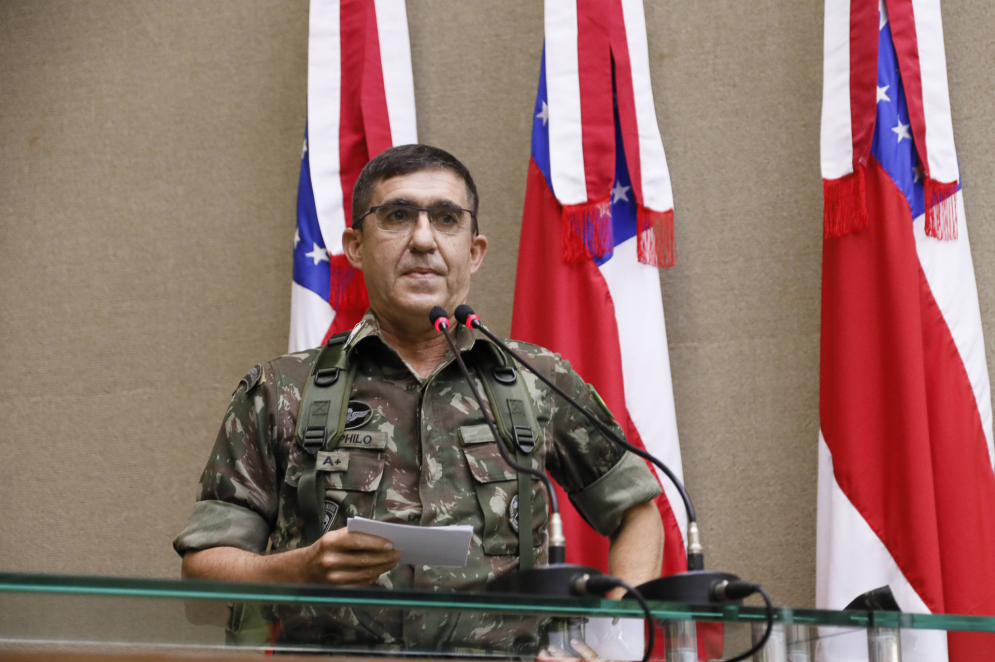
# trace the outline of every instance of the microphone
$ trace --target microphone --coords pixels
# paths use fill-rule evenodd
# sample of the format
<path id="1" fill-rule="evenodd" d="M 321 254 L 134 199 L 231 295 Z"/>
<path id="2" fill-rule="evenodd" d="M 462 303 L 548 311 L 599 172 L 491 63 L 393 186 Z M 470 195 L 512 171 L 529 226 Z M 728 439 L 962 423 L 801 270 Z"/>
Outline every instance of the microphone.
<path id="1" fill-rule="evenodd" d="M 625 597 L 636 600 L 643 611 L 648 630 L 642 662 L 649 662 L 655 643 L 655 627 L 650 608 L 640 589 L 593 568 L 565 563 L 565 541 L 556 493 L 546 472 L 517 464 L 505 446 L 491 414 L 486 407 L 449 332 L 448 315 L 443 308 L 436 306 L 429 313 L 434 328 L 444 335 L 497 444 L 501 456 L 514 470 L 532 475 L 542 480 L 548 493 L 551 512 L 550 520 L 549 566 L 516 571 L 502 576 L 486 584 L 486 591 L 563 596 L 605 595 L 611 588 L 620 587 L 628 591 Z M 478 318 L 466 304 L 456 308 L 461 324 L 472 318 L 477 324 L 474 328 L 483 328 Z M 511 351 L 500 342 L 505 351 Z M 767 641 L 768 632 L 761 645 Z"/>
<path id="2" fill-rule="evenodd" d="M 429 316 L 434 328 L 444 335 L 459 367 L 485 419 L 503 460 L 516 471 L 530 474 L 543 482 L 549 496 L 550 513 L 549 522 L 549 566 L 522 570 L 504 575 L 488 583 L 486 590 L 493 592 L 503 592 L 569 596 L 577 595 L 580 591 L 578 580 L 585 576 L 599 576 L 603 574 L 597 569 L 565 563 L 565 540 L 556 492 L 548 475 L 543 471 L 518 464 L 505 446 L 493 418 L 475 384 L 450 333 L 448 315 L 444 309 L 437 306 L 432 309 Z"/>
<path id="3" fill-rule="evenodd" d="M 614 443 L 657 466 L 677 488 L 686 509 L 688 521 L 688 552 L 687 556 L 688 572 L 662 577 L 643 584 L 638 587 L 644 596 L 650 599 L 704 604 L 730 601 L 741 602 L 742 598 L 738 599 L 724 590 L 725 585 L 740 583 L 739 577 L 732 574 L 704 570 L 704 557 L 693 505 L 689 496 L 682 483 L 664 463 L 651 454 L 627 442 L 596 416 L 583 407 L 521 356 L 512 350 L 482 323 L 471 307 L 464 304 L 457 307 L 454 314 L 459 323 L 481 332 L 526 369 L 532 373 L 589 420 L 598 430 Z"/>
<path id="4" fill-rule="evenodd" d="M 556 493 L 548 476 L 542 471 L 518 464 L 508 451 L 499 434 L 494 420 L 484 403 L 449 332 L 449 322 L 448 315 L 442 307 L 436 306 L 430 312 L 429 316 L 434 328 L 444 335 L 479 407 L 494 438 L 503 460 L 516 471 L 530 474 L 543 482 L 549 495 L 551 513 L 550 518 L 550 532 L 549 555 L 551 564 L 565 564 L 565 541 Z"/>

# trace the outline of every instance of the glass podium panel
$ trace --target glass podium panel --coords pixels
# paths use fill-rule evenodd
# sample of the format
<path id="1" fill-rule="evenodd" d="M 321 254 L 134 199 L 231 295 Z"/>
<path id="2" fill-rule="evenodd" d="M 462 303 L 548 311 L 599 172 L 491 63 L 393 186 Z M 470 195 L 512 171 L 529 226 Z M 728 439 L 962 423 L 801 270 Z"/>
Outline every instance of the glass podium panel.
<path id="1" fill-rule="evenodd" d="M 193 653 L 300 654 L 383 657 L 532 659 L 550 654 L 583 658 L 584 642 L 603 660 L 641 660 L 646 634 L 642 611 L 636 602 L 507 594 L 410 591 L 99 577 L 0 574 L 0 659 L 14 655 L 21 659 L 108 653 L 183 656 Z M 891 662 L 945 645 L 947 632 L 970 632 L 976 637 L 995 637 L 995 617 L 911 614 L 892 612 L 803 610 L 777 607 L 771 640 L 753 659 L 774 662 L 869 659 Z M 651 659 L 683 662 L 724 659 L 747 651 L 765 632 L 765 611 L 761 607 L 650 602 L 657 640 Z"/>

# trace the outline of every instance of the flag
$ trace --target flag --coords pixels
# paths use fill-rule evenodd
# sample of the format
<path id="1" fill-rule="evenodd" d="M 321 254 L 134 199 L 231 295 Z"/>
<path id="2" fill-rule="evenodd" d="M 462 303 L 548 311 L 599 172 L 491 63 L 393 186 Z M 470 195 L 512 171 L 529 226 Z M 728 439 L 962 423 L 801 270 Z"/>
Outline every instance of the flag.
<path id="1" fill-rule="evenodd" d="M 673 206 L 670 179 L 652 96 L 645 20 L 641 0 L 587 0 L 576 2 L 547 1 L 545 7 L 545 40 L 533 120 L 532 141 L 520 243 L 511 334 L 514 338 L 541 345 L 561 354 L 602 396 L 632 444 L 643 447 L 665 462 L 680 477 L 682 472 L 658 267 L 673 265 Z M 665 530 L 664 570 L 668 573 L 686 570 L 686 515 L 678 493 L 664 475 L 658 475 L 665 493 L 657 499 Z M 587 525 L 562 494 L 560 500 L 567 541 L 567 562 L 607 569 L 607 543 Z"/>
<path id="2" fill-rule="evenodd" d="M 821 156 L 825 198 L 823 260 L 817 556 L 817 607 L 838 610 L 867 590 L 889 585 L 904 612 L 995 615 L 995 489 L 990 392 L 978 300 L 951 121 L 939 0 L 849 0 L 826 0 Z M 995 660 L 995 637 L 989 634 L 902 630 L 904 660 Z M 868 655 L 864 638 L 842 637 L 824 642 L 823 659 L 859 659 Z"/>
<path id="3" fill-rule="evenodd" d="M 362 274 L 352 269 L 342 253 L 341 234 L 351 223 L 351 195 L 360 171 L 370 159 L 391 146 L 417 142 L 414 93 L 405 0 L 312 0 L 310 7 L 308 57 L 308 118 L 302 154 L 294 245 L 289 352 L 320 346 L 330 335 L 354 326 L 368 306 Z"/>

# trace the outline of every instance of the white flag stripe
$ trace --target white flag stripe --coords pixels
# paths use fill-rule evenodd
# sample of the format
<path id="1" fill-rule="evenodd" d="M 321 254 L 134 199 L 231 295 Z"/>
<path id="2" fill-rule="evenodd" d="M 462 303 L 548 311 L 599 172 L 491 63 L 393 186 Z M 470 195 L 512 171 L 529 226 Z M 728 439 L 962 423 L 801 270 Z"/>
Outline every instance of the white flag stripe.
<path id="1" fill-rule="evenodd" d="M 577 7 L 575 0 L 545 3 L 545 60 L 548 112 L 550 170 L 551 182 L 554 194 L 562 204 L 579 204 L 587 201 L 586 178 L 584 164 L 579 74 Z"/>
<path id="2" fill-rule="evenodd" d="M 825 0 L 823 100 L 821 126 L 821 167 L 823 179 L 836 179 L 853 172 L 853 154 L 850 97 L 850 0 Z"/>
<path id="3" fill-rule="evenodd" d="M 647 34 L 643 4 L 643 0 L 622 0 L 622 6 L 631 72 L 635 110 L 639 139 L 639 151 L 643 204 L 656 211 L 667 211 L 673 209 L 673 196 L 670 176 L 656 114 L 650 74 Z"/>
<path id="4" fill-rule="evenodd" d="M 345 224 L 341 178 L 339 142 L 341 87 L 341 57 L 340 4 L 338 0 L 312 0 L 310 7 L 308 59 L 308 143 L 312 185 L 319 224 L 324 242 L 329 254 L 342 253 L 341 237 Z"/>
<path id="5" fill-rule="evenodd" d="M 900 607 L 906 612 L 925 613 L 931 612 L 900 570 L 885 546 L 839 487 L 833 472 L 832 456 L 820 430 L 819 437 L 817 540 L 817 571 L 816 604 L 819 609 L 841 610 L 856 597 L 868 591 L 885 586 L 890 586 Z M 902 657 L 905 662 L 939 662 L 947 659 L 946 632 L 934 630 L 903 630 L 903 644 Z M 867 659 L 867 637 L 827 637 L 818 646 L 818 658 L 823 662 L 838 662 Z"/>
<path id="6" fill-rule="evenodd" d="M 328 303 L 319 295 L 311 290 L 292 281 L 290 334 L 288 346 L 291 353 L 320 346 L 328 329 L 334 319 L 335 312 Z"/>
<path id="7" fill-rule="evenodd" d="M 954 143 L 940 5 L 939 0 L 912 0 L 916 31 L 922 89 L 922 98 L 925 123 L 926 150 L 931 178 L 941 182 L 952 182 L 959 179 L 959 171 Z"/>
<path id="8" fill-rule="evenodd" d="M 417 143 L 417 132 L 414 88 L 408 27 L 405 0 L 375 0 L 375 10 L 385 95 L 391 132 L 393 146 Z"/>
<path id="9" fill-rule="evenodd" d="M 637 241 L 634 237 L 615 246 L 613 257 L 600 267 L 613 301 L 620 345 L 626 408 L 647 450 L 670 468 L 679 479 L 683 481 L 683 469 L 679 443 L 661 289 L 658 269 L 638 262 Z M 679 526 L 686 545 L 687 531 L 686 511 L 677 489 L 665 475 L 654 467 Z"/>
<path id="10" fill-rule="evenodd" d="M 914 221 L 913 226 L 919 260 L 934 298 L 950 331 L 972 386 L 980 415 L 990 457 L 995 463 L 995 446 L 993 442 L 991 394 L 976 281 L 968 235 L 962 191 L 956 193 L 958 216 L 958 239 L 941 241 L 925 235 L 925 215 L 921 215 Z"/>

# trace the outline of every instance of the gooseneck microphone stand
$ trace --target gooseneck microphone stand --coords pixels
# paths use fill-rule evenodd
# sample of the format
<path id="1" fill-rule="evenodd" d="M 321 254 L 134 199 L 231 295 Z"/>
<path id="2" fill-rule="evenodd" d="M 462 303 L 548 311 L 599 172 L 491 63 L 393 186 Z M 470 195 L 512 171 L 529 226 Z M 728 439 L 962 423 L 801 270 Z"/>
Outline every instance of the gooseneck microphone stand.
<path id="1" fill-rule="evenodd" d="M 740 604 L 744 598 L 755 593 L 762 594 L 766 607 L 767 627 L 764 635 L 751 650 L 726 662 L 733 662 L 746 659 L 765 645 L 770 636 L 773 624 L 773 604 L 768 594 L 759 584 L 742 581 L 735 574 L 705 570 L 703 552 L 693 504 L 683 484 L 665 464 L 653 455 L 625 441 L 600 419 L 577 402 L 483 325 L 480 319 L 467 304 L 456 307 L 454 315 L 458 323 L 481 332 L 522 366 L 532 373 L 591 422 L 603 435 L 621 447 L 654 464 L 665 474 L 679 492 L 686 510 L 688 522 L 688 548 L 687 559 L 688 571 L 654 579 L 637 587 L 643 597 L 654 600 L 709 604 L 732 602 Z M 626 597 L 634 597 L 631 591 Z"/>
<path id="2" fill-rule="evenodd" d="M 444 335 L 459 367 L 484 417 L 504 461 L 515 470 L 534 476 L 543 482 L 548 493 L 551 513 L 550 520 L 549 565 L 506 574 L 487 584 L 486 590 L 494 592 L 558 596 L 604 595 L 613 588 L 620 587 L 626 589 L 629 595 L 640 604 L 648 624 L 652 624 L 652 615 L 648 605 L 638 590 L 620 579 L 604 574 L 593 568 L 565 563 L 565 542 L 557 496 L 550 479 L 543 471 L 518 464 L 507 449 L 500 436 L 495 423 L 476 386 L 449 331 L 448 315 L 443 308 L 436 306 L 430 312 L 430 319 L 435 329 Z M 650 626 L 642 662 L 648 662 L 655 644 L 655 628 Z"/>

